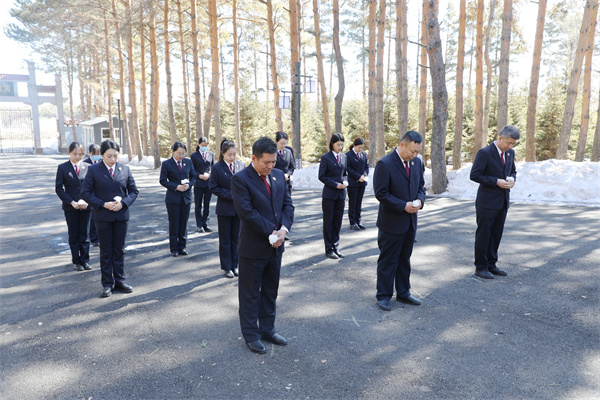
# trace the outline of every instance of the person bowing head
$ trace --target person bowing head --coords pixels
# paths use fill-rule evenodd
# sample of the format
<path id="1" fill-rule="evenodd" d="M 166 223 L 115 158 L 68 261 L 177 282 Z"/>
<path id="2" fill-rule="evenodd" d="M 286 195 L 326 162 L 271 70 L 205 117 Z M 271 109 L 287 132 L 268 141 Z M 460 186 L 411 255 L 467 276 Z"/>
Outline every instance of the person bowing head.
<path id="1" fill-rule="evenodd" d="M 196 223 L 197 227 L 196 232 L 213 232 L 208 224 L 210 211 L 210 203 L 212 194 L 209 188 L 209 181 L 212 167 L 215 162 L 215 154 L 208 149 L 209 141 L 205 136 L 198 139 L 198 145 L 195 152 L 190 156 L 197 175 L 197 179 L 194 188 L 195 212 Z"/>

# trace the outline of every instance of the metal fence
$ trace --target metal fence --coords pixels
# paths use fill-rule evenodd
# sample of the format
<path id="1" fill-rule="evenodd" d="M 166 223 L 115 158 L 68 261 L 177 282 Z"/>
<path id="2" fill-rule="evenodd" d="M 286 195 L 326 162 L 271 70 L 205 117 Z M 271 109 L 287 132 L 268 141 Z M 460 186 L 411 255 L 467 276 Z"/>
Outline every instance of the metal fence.
<path id="1" fill-rule="evenodd" d="M 19 153 L 21 152 L 32 153 L 34 148 L 34 141 L 31 110 L 0 110 L 0 153 Z"/>

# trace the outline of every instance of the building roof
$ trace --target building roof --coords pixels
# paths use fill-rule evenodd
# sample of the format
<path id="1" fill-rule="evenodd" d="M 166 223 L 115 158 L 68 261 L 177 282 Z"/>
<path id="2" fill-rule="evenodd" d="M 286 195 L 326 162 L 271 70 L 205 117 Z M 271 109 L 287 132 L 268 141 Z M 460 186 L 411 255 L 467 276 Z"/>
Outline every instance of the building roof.
<path id="1" fill-rule="evenodd" d="M 79 125 L 89 126 L 93 126 L 102 123 L 108 123 L 108 116 L 100 116 L 89 120 L 83 121 L 80 122 Z"/>

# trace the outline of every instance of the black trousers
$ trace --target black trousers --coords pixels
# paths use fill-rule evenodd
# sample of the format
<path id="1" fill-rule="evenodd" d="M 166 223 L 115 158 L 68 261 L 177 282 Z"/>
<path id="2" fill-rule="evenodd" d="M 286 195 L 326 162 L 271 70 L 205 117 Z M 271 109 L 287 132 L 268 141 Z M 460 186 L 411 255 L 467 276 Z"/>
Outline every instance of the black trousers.
<path id="1" fill-rule="evenodd" d="M 276 333 L 274 326 L 276 315 L 276 301 L 278 290 L 282 257 L 275 254 L 275 249 L 269 259 L 259 259 L 240 257 L 239 262 L 239 315 L 242 334 L 245 340 L 249 342 L 260 340 L 262 336 L 270 337 Z"/>
<path id="2" fill-rule="evenodd" d="M 397 296 L 402 297 L 408 297 L 410 294 L 410 274 L 411 270 L 410 259 L 413 248 L 415 231 L 411 226 L 405 234 L 397 235 L 383 232 L 379 229 L 378 236 L 378 246 L 380 250 L 380 255 L 377 262 L 377 292 L 376 296 L 378 300 L 389 300 L 393 295 L 394 284 L 395 284 Z"/>
<path id="3" fill-rule="evenodd" d="M 79 210 L 74 209 L 70 210 L 64 210 L 65 217 L 67 222 L 69 243 L 73 264 L 89 263 L 89 249 L 90 243 L 88 239 L 91 214 L 91 210 Z"/>
<path id="4" fill-rule="evenodd" d="M 97 235 L 95 223 L 93 219 L 91 219 L 89 226 L 89 238 L 90 242 L 95 243 L 93 242 L 98 242 L 98 235 Z"/>
<path id="5" fill-rule="evenodd" d="M 345 203 L 345 199 L 332 200 L 323 198 L 322 200 L 323 222 L 323 232 L 325 248 L 325 252 L 328 253 L 338 250 L 339 244 L 339 233 L 340 233 L 343 216 Z"/>
<path id="6" fill-rule="evenodd" d="M 183 198 L 179 204 L 166 203 L 169 223 L 169 243 L 171 252 L 175 252 L 186 248 L 187 238 L 187 225 L 191 208 L 191 204 L 185 204 Z"/>
<path id="7" fill-rule="evenodd" d="M 212 193 L 209 189 L 209 187 L 202 187 L 194 186 L 195 213 L 196 223 L 198 228 L 202 228 L 207 225 L 209 218 L 210 209 L 209 210 Z"/>
<path id="8" fill-rule="evenodd" d="M 229 216 L 217 215 L 219 243 L 219 253 L 221 268 L 225 271 L 229 271 L 238 267 L 238 260 L 237 247 L 239 235 L 240 224 L 240 220 L 238 216 Z"/>
<path id="9" fill-rule="evenodd" d="M 476 207 L 476 217 L 477 225 L 474 250 L 475 256 L 475 265 L 477 270 L 486 270 L 495 268 L 498 260 L 498 250 L 501 240 L 507 212 L 507 208 L 495 209 L 491 209 L 480 207 Z"/>
<path id="10" fill-rule="evenodd" d="M 361 219 L 362 203 L 366 187 L 364 186 L 357 187 L 347 187 L 348 193 L 349 203 L 348 212 L 348 216 L 350 225 L 357 224 L 361 224 Z"/>
<path id="11" fill-rule="evenodd" d="M 113 221 L 109 222 L 103 221 L 96 221 L 96 226 L 100 244 L 100 252 L 101 282 L 104 287 L 112 287 L 117 283 L 125 282 L 124 265 L 124 253 L 125 241 L 128 225 L 128 221 Z"/>

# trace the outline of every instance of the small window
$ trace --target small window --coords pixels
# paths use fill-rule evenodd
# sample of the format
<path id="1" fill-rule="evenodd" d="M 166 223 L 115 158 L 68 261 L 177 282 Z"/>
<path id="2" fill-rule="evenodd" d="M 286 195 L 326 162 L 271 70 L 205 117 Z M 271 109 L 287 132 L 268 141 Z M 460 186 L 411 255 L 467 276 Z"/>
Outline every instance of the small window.
<path id="1" fill-rule="evenodd" d="M 110 137 L 110 128 L 102 128 L 101 133 L 102 131 L 102 139 L 109 139 Z"/>

